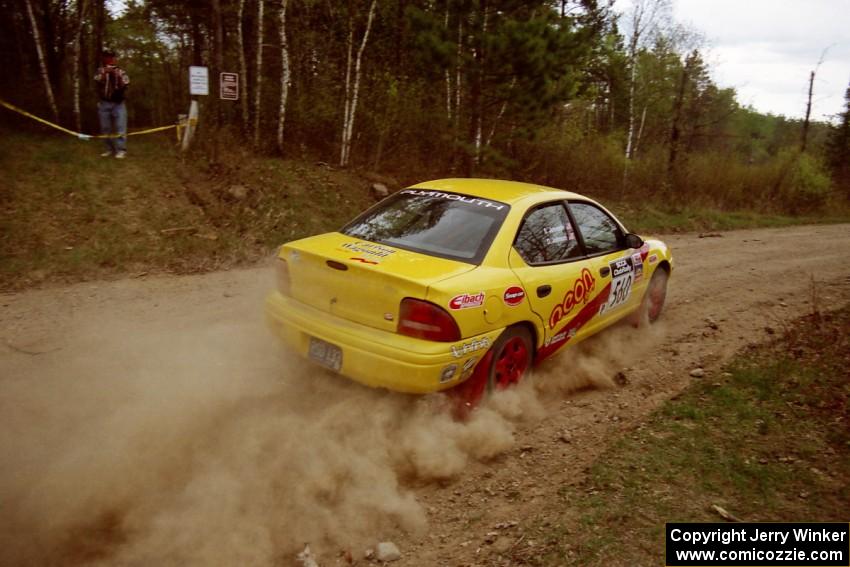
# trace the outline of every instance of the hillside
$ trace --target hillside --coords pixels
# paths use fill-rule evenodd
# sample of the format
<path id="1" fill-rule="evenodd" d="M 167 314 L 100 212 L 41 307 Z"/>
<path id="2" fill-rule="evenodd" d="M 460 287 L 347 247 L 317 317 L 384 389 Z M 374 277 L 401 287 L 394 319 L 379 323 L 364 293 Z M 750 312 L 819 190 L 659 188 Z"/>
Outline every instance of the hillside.
<path id="1" fill-rule="evenodd" d="M 216 166 L 175 152 L 168 135 L 131 140 L 129 157 L 124 161 L 99 157 L 101 144 L 62 137 L 4 133 L 0 138 L 0 171 L 4 172 L 0 192 L 0 289 L 22 288 L 46 281 L 70 281 L 144 272 L 184 273 L 214 270 L 251 262 L 267 254 L 283 241 L 337 227 L 371 203 L 370 181 L 355 173 L 339 171 L 323 164 L 256 157 L 238 147 L 231 147 Z"/>
<path id="2" fill-rule="evenodd" d="M 258 155 L 241 145 L 222 148 L 218 163 L 209 163 L 207 149 L 181 156 L 167 133 L 131 139 L 128 159 L 100 158 L 101 144 L 66 137 L 6 131 L 0 138 L 0 212 L 0 290 L 14 290 L 55 282 L 67 282 L 153 273 L 181 274 L 212 271 L 249 264 L 271 253 L 277 245 L 292 239 L 336 229 L 373 203 L 372 182 L 383 181 L 391 190 L 399 187 L 394 179 L 370 172 L 336 168 L 323 162 L 288 159 Z M 819 218 L 671 205 L 661 195 L 651 199 L 638 196 L 618 203 L 579 184 L 567 188 L 600 199 L 634 232 L 702 231 L 847 220 L 847 215 L 837 210 Z M 452 175 L 438 171 L 400 180 L 405 183 Z"/>

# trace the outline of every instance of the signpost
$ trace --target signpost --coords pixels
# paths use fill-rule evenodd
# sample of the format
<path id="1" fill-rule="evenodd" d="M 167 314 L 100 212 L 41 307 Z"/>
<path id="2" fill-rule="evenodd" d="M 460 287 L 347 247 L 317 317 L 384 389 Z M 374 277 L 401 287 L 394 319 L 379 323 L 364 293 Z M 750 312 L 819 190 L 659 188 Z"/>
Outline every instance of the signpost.
<path id="1" fill-rule="evenodd" d="M 239 75 L 236 73 L 222 72 L 220 75 L 220 98 L 223 100 L 239 100 Z"/>
<path id="2" fill-rule="evenodd" d="M 190 95 L 209 95 L 209 77 L 208 68 L 204 66 L 189 66 Z"/>

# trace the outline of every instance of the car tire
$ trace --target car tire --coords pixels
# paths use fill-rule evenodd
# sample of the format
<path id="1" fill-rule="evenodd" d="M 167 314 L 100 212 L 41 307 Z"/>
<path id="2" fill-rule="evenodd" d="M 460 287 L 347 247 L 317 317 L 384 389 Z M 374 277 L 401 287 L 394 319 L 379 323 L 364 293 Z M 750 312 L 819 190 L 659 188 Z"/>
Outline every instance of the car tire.
<path id="1" fill-rule="evenodd" d="M 505 330 L 496 342 L 492 350 L 493 355 L 488 377 L 487 390 L 491 395 L 494 391 L 505 389 L 515 385 L 530 371 L 533 353 L 533 347 L 530 332 L 523 327 L 510 327 Z"/>
<path id="2" fill-rule="evenodd" d="M 661 315 L 666 300 L 667 286 L 669 275 L 665 268 L 660 267 L 655 270 L 644 294 L 639 312 L 641 318 L 641 322 L 645 321 L 651 324 L 655 323 Z"/>

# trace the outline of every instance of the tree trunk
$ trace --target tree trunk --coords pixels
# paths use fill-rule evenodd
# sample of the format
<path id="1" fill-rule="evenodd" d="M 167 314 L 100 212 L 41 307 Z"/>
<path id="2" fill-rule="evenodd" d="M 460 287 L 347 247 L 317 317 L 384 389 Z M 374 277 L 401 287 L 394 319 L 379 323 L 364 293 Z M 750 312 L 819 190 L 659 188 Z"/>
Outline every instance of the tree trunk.
<path id="1" fill-rule="evenodd" d="M 261 102 L 262 72 L 263 27 L 263 22 L 264 0 L 257 0 L 257 43 L 255 67 L 255 83 L 254 94 L 255 98 L 254 107 L 254 126 L 253 139 L 255 147 L 259 146 L 260 136 Z"/>
<path id="2" fill-rule="evenodd" d="M 25 4 L 28 16 L 31 24 L 39 62 L 40 70 L 45 90 L 46 97 L 55 122 L 59 122 L 59 114 L 50 80 L 39 29 L 34 14 L 32 7 L 31 0 L 25 0 Z"/>
<path id="3" fill-rule="evenodd" d="M 815 71 L 811 71 L 808 92 L 806 111 L 805 117 L 803 125 L 801 145 L 801 153 L 805 153 L 807 146 L 807 142 L 810 122 L 810 118 L 812 103 L 813 89 L 813 85 L 815 77 Z"/>
<path id="4" fill-rule="evenodd" d="M 279 30 L 281 49 L 281 85 L 277 140 L 278 151 L 283 155 L 284 128 L 286 108 L 290 81 L 290 65 L 288 47 L 286 35 L 286 16 L 287 0 L 281 0 L 281 5 L 279 13 Z"/>
<path id="5" fill-rule="evenodd" d="M 346 132 L 350 113 L 351 99 L 351 78 L 353 62 L 353 45 L 354 31 L 353 2 L 349 0 L 348 28 L 346 69 L 344 99 L 344 112 L 340 151 L 340 165 L 345 166 L 345 154 Z"/>
<path id="6" fill-rule="evenodd" d="M 357 106 L 361 76 L 361 69 L 363 53 L 367 44 L 375 12 L 377 0 L 372 0 L 369 11 L 366 28 L 357 53 L 354 65 L 354 78 L 351 87 L 351 95 L 350 104 L 346 104 L 346 115 L 347 121 L 343 127 L 343 134 L 340 165 L 344 167 L 349 165 L 350 157 L 350 152 L 351 142 L 353 135 L 353 126 Z"/>
<path id="7" fill-rule="evenodd" d="M 239 60 L 240 82 L 240 101 L 242 120 L 243 134 L 247 135 L 249 128 L 249 115 L 248 98 L 249 94 L 248 87 L 247 67 L 244 48 L 243 20 L 245 0 L 239 0 L 237 22 L 237 47 Z"/>
<path id="8" fill-rule="evenodd" d="M 99 65 L 100 58 L 104 48 L 105 12 L 105 0 L 95 0 L 94 7 L 94 34 L 95 38 L 94 42 L 95 54 L 94 53 L 95 68 Z"/>
<path id="9" fill-rule="evenodd" d="M 73 65 L 72 69 L 73 77 L 73 111 L 77 133 L 82 131 L 80 103 L 80 81 L 81 67 L 80 62 L 82 47 L 82 27 L 83 29 L 87 5 L 86 0 L 78 0 L 77 7 L 77 20 L 75 30 L 75 35 L 73 45 Z"/>
<path id="10" fill-rule="evenodd" d="M 679 145 L 681 136 L 681 120 L 684 103 L 684 97 L 689 77 L 687 66 L 682 69 L 678 88 L 677 95 L 674 101 L 673 116 L 672 124 L 669 142 L 669 152 L 667 168 L 667 188 L 672 187 L 677 162 Z"/>

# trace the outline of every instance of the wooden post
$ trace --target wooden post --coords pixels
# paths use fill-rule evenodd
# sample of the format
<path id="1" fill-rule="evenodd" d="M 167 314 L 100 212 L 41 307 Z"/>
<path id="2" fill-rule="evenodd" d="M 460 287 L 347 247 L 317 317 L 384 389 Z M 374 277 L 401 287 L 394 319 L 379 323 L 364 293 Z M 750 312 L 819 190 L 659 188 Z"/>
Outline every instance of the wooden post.
<path id="1" fill-rule="evenodd" d="M 190 106 L 188 118 L 181 145 L 181 150 L 185 151 L 189 148 L 197 126 L 199 111 L 199 106 L 197 100 L 192 100 Z"/>

